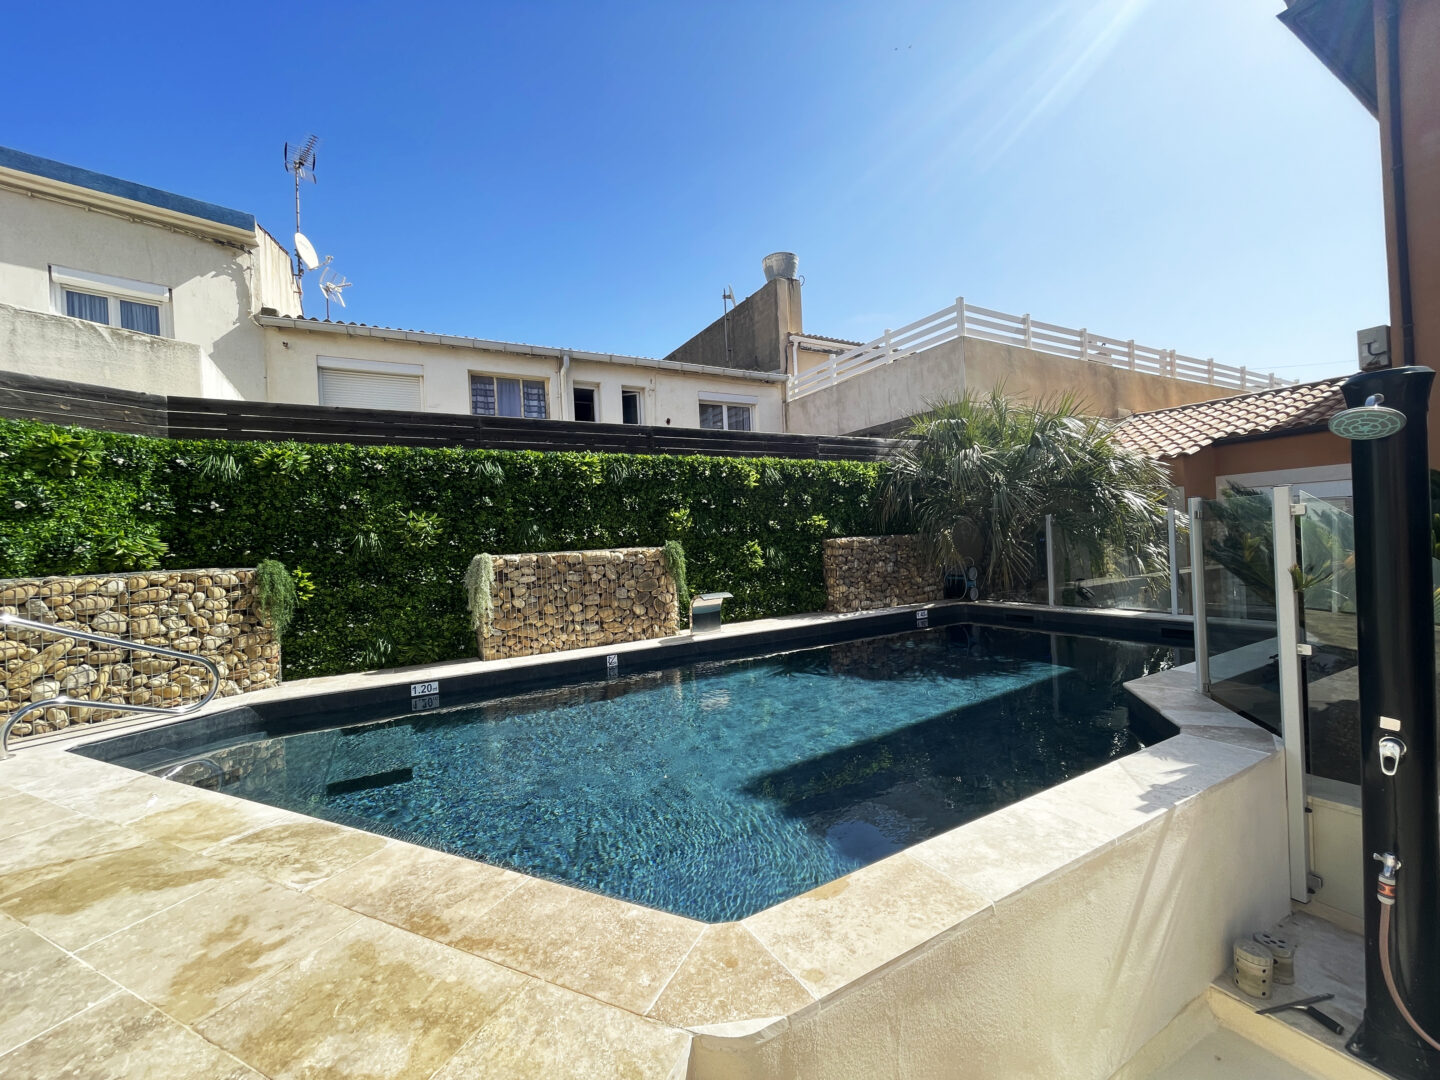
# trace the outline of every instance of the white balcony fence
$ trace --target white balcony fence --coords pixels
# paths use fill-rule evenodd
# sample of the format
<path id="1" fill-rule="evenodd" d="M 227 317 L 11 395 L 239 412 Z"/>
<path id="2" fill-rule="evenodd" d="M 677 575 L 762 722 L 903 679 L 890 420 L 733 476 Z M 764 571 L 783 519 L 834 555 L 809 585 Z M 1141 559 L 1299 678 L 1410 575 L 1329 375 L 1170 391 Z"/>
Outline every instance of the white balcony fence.
<path id="1" fill-rule="evenodd" d="M 963 336 L 1021 346 L 1038 352 L 1090 361 L 1137 372 L 1247 392 L 1291 384 L 1274 375 L 1179 354 L 1173 349 L 1158 349 L 1137 344 L 1133 339 L 1121 339 L 1034 320 L 1027 314 L 1018 316 L 967 304 L 963 297 L 950 306 L 896 330 L 888 330 L 871 342 L 833 354 L 827 362 L 790 378 L 787 390 L 791 400 Z M 831 351 L 837 348 L 835 342 L 792 335 L 792 350 L 803 344 Z"/>

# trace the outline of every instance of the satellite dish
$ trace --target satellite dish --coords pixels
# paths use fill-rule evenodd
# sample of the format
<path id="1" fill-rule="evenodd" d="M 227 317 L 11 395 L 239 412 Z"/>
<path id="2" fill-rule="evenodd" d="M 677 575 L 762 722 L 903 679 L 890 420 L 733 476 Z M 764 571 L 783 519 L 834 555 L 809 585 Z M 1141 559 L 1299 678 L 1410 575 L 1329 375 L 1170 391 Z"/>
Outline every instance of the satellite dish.
<path id="1" fill-rule="evenodd" d="M 305 268 L 312 271 L 318 269 L 320 262 L 317 254 L 311 242 L 301 233 L 297 231 L 295 235 L 296 252 Z"/>

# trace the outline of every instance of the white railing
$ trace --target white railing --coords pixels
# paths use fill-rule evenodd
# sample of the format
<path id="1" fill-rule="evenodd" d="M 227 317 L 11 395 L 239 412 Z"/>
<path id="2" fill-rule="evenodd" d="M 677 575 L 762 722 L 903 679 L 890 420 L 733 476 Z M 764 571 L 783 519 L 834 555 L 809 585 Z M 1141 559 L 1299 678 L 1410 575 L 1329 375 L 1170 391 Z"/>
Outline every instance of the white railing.
<path id="1" fill-rule="evenodd" d="M 1155 349 L 1133 341 L 1033 320 L 1029 314 L 1018 316 L 967 304 L 963 297 L 950 306 L 896 330 L 887 329 L 881 336 L 863 345 L 834 353 L 828 361 L 802 374 L 792 374 L 788 383 L 789 400 L 836 384 L 854 376 L 964 336 L 1024 347 L 1039 352 L 1094 362 L 1137 372 L 1247 392 L 1291 384 L 1274 375 L 1179 354 L 1173 349 Z M 792 334 L 792 349 L 802 344 L 835 350 L 835 343 Z"/>

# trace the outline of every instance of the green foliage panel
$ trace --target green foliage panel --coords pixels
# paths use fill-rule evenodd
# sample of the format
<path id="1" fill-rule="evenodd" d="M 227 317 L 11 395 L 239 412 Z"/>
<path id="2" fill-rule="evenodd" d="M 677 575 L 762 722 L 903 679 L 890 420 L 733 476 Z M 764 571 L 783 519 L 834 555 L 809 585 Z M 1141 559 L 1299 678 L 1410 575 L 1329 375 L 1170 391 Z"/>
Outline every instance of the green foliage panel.
<path id="1" fill-rule="evenodd" d="M 872 533 L 879 466 L 871 463 L 752 459 L 167 440 L 0 420 L 0 577 L 165 567 L 250 566 L 274 558 L 314 586 L 313 598 L 300 604 L 285 639 L 286 676 L 302 677 L 474 656 L 475 648 L 462 579 L 473 555 L 682 543 L 690 590 L 734 592 L 726 615 L 755 618 L 824 608 L 821 545 L 823 538 Z"/>

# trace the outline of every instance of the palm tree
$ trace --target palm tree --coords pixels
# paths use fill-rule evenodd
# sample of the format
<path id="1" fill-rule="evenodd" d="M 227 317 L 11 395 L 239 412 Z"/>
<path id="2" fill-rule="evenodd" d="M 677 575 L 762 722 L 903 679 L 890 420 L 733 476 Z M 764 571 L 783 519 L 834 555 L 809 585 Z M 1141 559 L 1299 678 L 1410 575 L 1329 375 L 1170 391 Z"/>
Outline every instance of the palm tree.
<path id="1" fill-rule="evenodd" d="M 1161 557 L 1168 474 L 1162 465 L 1115 442 L 1111 421 L 1081 415 L 1078 399 L 1068 394 L 1032 403 L 1011 400 L 999 386 L 985 395 L 970 394 L 936 403 L 913 423 L 887 461 L 881 488 L 881 518 L 888 531 L 916 531 L 925 552 L 937 567 L 956 567 L 973 558 L 987 593 L 1016 595 L 1037 578 L 1036 542 L 1048 513 L 1067 538 L 1099 559 L 1108 547 L 1137 555 L 1148 566 Z"/>

